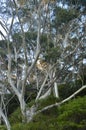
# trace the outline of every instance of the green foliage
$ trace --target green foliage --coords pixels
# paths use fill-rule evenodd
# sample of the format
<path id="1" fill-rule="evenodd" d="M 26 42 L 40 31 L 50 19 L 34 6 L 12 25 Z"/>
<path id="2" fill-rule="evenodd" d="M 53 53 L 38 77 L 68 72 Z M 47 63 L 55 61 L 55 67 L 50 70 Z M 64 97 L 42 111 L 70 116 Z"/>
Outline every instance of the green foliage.
<path id="1" fill-rule="evenodd" d="M 80 88 L 81 88 L 82 84 L 82 81 L 80 80 L 76 80 L 75 82 L 71 82 L 64 84 L 62 84 L 58 86 L 59 90 L 59 94 L 60 98 L 64 99 L 71 95 L 72 94 Z M 82 96 L 86 95 L 86 90 L 81 91 L 78 95 L 78 96 Z M 85 82 L 85 77 L 83 80 L 84 84 Z"/>
<path id="2" fill-rule="evenodd" d="M 48 50 L 48 49 L 53 47 L 53 44 L 50 36 L 47 35 L 49 34 L 42 34 L 40 38 L 40 42 L 42 50 L 43 51 Z"/>
<path id="3" fill-rule="evenodd" d="M 6 127 L 1 125 L 0 128 L 0 130 L 7 130 L 7 128 Z"/>
<path id="4" fill-rule="evenodd" d="M 36 45 L 37 34 L 38 33 L 34 32 L 29 33 L 31 32 L 26 32 L 25 35 L 25 41 L 27 45 L 27 46 L 29 50 L 30 48 L 29 49 L 30 45 L 33 46 L 29 43 L 34 43 L 32 44 Z M 17 49 L 21 46 L 23 42 L 22 35 L 18 33 L 16 33 L 12 36 L 14 44 L 16 45 Z M 28 47 L 28 45 L 29 45 L 29 46 Z"/>
<path id="5" fill-rule="evenodd" d="M 86 96 L 82 97 L 82 98 L 80 97 L 74 100 L 69 102 L 69 103 L 64 105 L 59 108 L 59 112 L 60 112 L 58 117 L 57 119 L 58 125 L 58 129 L 61 130 L 85 130 L 86 128 Z"/>
<path id="6" fill-rule="evenodd" d="M 18 120 L 17 121 L 17 116 L 19 116 L 19 110 L 16 111 L 18 112 L 15 112 L 16 115 L 14 119 L 13 119 L 14 121 L 13 120 L 12 130 L 45 130 L 43 129 L 48 130 L 48 129 L 51 130 L 85 130 L 86 128 L 86 96 L 83 97 L 79 97 L 70 101 L 69 102 L 64 104 L 64 105 L 57 107 L 59 108 L 55 107 L 54 107 L 43 112 L 38 114 L 33 118 L 32 122 L 24 124 L 19 122 L 22 122 Z M 51 96 L 50 96 L 48 100 L 48 98 L 45 100 L 41 100 L 39 103 L 39 108 L 37 109 L 42 109 L 44 106 L 57 102 L 58 100 Z M 13 113 L 12 116 L 13 117 Z"/>
<path id="7" fill-rule="evenodd" d="M 5 40 L 0 40 L 0 48 L 2 48 L 6 49 L 7 47 L 7 41 Z"/>
<path id="8" fill-rule="evenodd" d="M 78 6 L 81 5 L 85 6 L 86 2 L 86 0 L 71 0 L 71 3 L 69 0 L 65 0 L 67 1 L 71 4 Z"/>
<path id="9" fill-rule="evenodd" d="M 31 41 L 32 42 L 32 41 L 36 41 L 37 38 L 37 32 L 27 32 L 25 34 L 26 41 L 28 43 L 28 41 Z M 36 45 L 36 42 L 35 42 L 35 45 Z M 31 41 L 31 40 L 33 40 Z"/>
<path id="10" fill-rule="evenodd" d="M 43 130 L 43 129 L 47 130 L 49 128 L 51 130 L 53 130 L 55 128 L 55 124 L 57 126 L 55 122 L 56 119 L 58 114 L 58 110 L 57 107 L 53 107 L 53 108 L 48 110 L 36 115 L 33 120 L 33 121 L 28 124 L 22 124 L 21 121 L 21 113 L 19 109 L 18 109 L 13 113 L 11 114 L 10 121 L 12 125 L 12 130 Z M 52 96 L 48 96 L 50 97 L 45 99 L 46 100 L 41 100 L 38 102 L 38 106 L 39 106 L 38 110 L 44 108 L 42 107 L 46 107 L 46 106 L 54 103 L 58 101 L 58 99 L 57 99 L 51 95 Z M 34 103 L 34 101 L 30 103 L 29 102 L 29 106 Z"/>
<path id="11" fill-rule="evenodd" d="M 13 42 L 12 45 L 14 43 L 16 45 L 17 49 L 21 46 L 22 42 L 22 38 L 20 34 L 19 33 L 15 33 L 12 37 L 13 38 Z"/>
<path id="12" fill-rule="evenodd" d="M 12 130 L 44 130 L 45 128 L 45 130 L 49 129 L 50 130 L 54 130 L 55 126 L 54 128 L 53 123 L 51 124 L 47 124 L 51 122 L 47 122 L 46 124 L 46 122 L 42 120 L 42 122 L 32 122 L 28 124 L 17 124 L 12 127 Z"/>
<path id="13" fill-rule="evenodd" d="M 14 124 L 22 122 L 22 116 L 21 112 L 19 108 L 18 108 L 11 114 L 9 119 L 11 124 L 13 124 L 16 123 Z"/>
<path id="14" fill-rule="evenodd" d="M 8 103 L 7 107 L 8 111 L 8 115 L 12 114 L 18 107 L 19 106 L 19 102 L 16 96 L 14 94 L 14 96 L 11 94 L 8 95 L 7 93 L 6 98 L 7 100 L 4 102 L 11 101 Z M 12 97 L 13 97 L 13 98 L 12 99 Z M 12 100 L 10 100 L 10 99 L 11 99 Z"/>
<path id="15" fill-rule="evenodd" d="M 51 95 L 45 99 L 41 99 L 38 103 L 39 105 L 38 109 L 42 109 L 42 108 L 47 106 L 48 105 L 54 104 L 55 103 L 59 101 L 59 99 L 58 99 L 52 95 Z"/>
<path id="16" fill-rule="evenodd" d="M 7 41 L 5 40 L 0 40 L 0 55 L 4 58 L 6 58 L 7 50 Z M 5 51 L 4 52 L 4 50 L 5 50 Z"/>
<path id="17" fill-rule="evenodd" d="M 12 126 L 12 130 L 28 130 L 29 126 L 28 124 L 16 123 L 16 124 Z"/>
<path id="18" fill-rule="evenodd" d="M 57 7 L 55 11 L 56 17 L 56 21 L 55 21 L 57 25 L 61 25 L 63 23 L 67 23 L 71 20 L 77 17 L 77 12 L 74 10 L 69 10 L 58 7 Z"/>
<path id="19" fill-rule="evenodd" d="M 65 122 L 60 122 L 60 127 L 59 125 L 58 130 L 85 130 L 86 128 L 86 126 L 84 125 L 73 123 L 75 122 L 63 121 Z M 58 123 L 59 123 L 59 122 L 58 121 Z"/>
<path id="20" fill-rule="evenodd" d="M 56 48 L 53 47 L 48 49 L 46 54 L 45 57 L 47 60 L 48 61 L 50 61 L 52 59 L 53 62 L 57 62 L 55 61 L 60 57 L 61 53 L 61 51 L 60 47 L 54 47 Z"/>
<path id="21" fill-rule="evenodd" d="M 6 54 L 7 50 L 5 52 L 1 47 L 0 50 L 0 55 L 4 56 Z"/>
<path id="22" fill-rule="evenodd" d="M 43 43 L 49 42 L 48 41 L 47 35 L 43 34 L 44 35 L 41 35 L 40 39 L 40 43 L 44 42 Z"/>
<path id="23" fill-rule="evenodd" d="M 26 103 L 31 102 L 34 100 L 35 100 L 37 93 L 37 89 L 35 89 L 33 84 L 28 84 L 30 85 L 27 84 L 25 88 L 25 99 Z"/>

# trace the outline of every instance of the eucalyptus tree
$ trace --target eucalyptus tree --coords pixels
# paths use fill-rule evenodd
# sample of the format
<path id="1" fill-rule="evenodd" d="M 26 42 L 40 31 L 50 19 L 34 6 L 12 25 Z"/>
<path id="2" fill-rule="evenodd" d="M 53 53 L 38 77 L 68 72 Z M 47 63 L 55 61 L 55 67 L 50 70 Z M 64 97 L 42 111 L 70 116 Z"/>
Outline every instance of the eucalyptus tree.
<path id="1" fill-rule="evenodd" d="M 0 58 L 0 124 L 1 126 L 3 121 L 4 122 L 8 130 L 12 129 L 11 128 L 7 115 L 6 104 L 7 100 L 6 99 L 6 94 L 8 94 L 8 91 L 7 86 L 8 85 L 4 84 L 6 76 L 5 78 L 5 70 L 4 72 L 2 68 L 6 68 L 2 66 L 4 66 L 4 64 L 1 56 Z"/>
<path id="2" fill-rule="evenodd" d="M 81 70 L 80 66 L 84 66 L 85 68 L 85 62 L 83 62 L 85 59 L 85 49 L 86 51 L 85 42 L 85 32 L 86 34 L 85 27 L 86 18 L 85 13 L 85 6 L 83 3 L 83 2 L 86 3 L 86 1 L 65 1 L 58 1 L 58 4 L 55 5 L 53 9 L 53 13 L 51 27 L 51 34 L 50 38 L 52 42 L 52 45 L 50 41 L 50 46 L 48 50 L 47 48 L 47 53 L 45 50 L 45 55 L 47 59 L 56 63 L 58 61 L 59 61 L 57 67 L 57 73 L 56 71 L 57 77 L 57 81 L 58 83 L 64 81 L 62 82 L 69 80 L 69 81 L 73 79 L 77 78 L 78 74 L 80 76 L 79 70 Z M 82 50 L 83 47 L 83 52 Z M 81 7 L 80 5 L 81 3 Z"/>
<path id="3" fill-rule="evenodd" d="M 26 103 L 24 98 L 25 94 L 25 88 L 27 80 L 27 76 L 28 78 L 32 70 L 33 69 L 38 57 L 40 53 L 40 46 L 41 24 L 41 14 L 42 8 L 40 7 L 44 7 L 44 3 L 42 2 L 38 3 L 38 5 L 35 5 L 34 6 L 36 8 L 31 8 L 33 7 L 33 3 L 30 3 L 29 1 L 29 5 L 27 10 L 25 10 L 26 8 L 25 6 L 21 5 L 21 3 L 20 2 L 18 6 L 16 2 L 17 1 L 9 1 L 7 2 L 8 4 L 10 3 L 12 8 L 11 11 L 11 22 L 9 26 L 8 27 L 6 23 L 5 26 L 7 30 L 7 33 L 6 38 L 3 34 L 4 39 L 5 38 L 7 45 L 7 63 L 8 61 L 7 70 L 7 75 L 8 81 L 11 91 L 13 91 L 17 96 L 20 103 L 20 106 L 23 117 L 23 121 L 30 120 L 31 120 L 34 114 L 34 110 L 33 106 L 30 108 L 26 108 Z M 24 20 L 24 17 L 22 16 L 22 12 L 24 11 L 29 11 L 30 14 L 31 12 L 30 21 L 31 19 L 31 23 L 26 22 L 30 25 L 30 31 L 32 31 L 34 25 L 34 30 L 36 26 L 36 34 L 37 32 L 36 39 L 36 43 L 35 47 L 31 42 L 33 41 L 28 41 L 28 47 L 26 44 L 25 33 L 25 29 L 24 25 L 25 23 L 21 20 Z M 16 39 L 13 39 L 13 35 L 12 35 L 14 31 L 15 31 L 19 31 L 20 35 L 20 39 L 18 40 L 16 36 Z M 30 60 L 34 60 L 31 64 L 31 65 L 29 64 Z M 31 48 L 32 46 L 34 50 L 33 52 L 31 49 Z M 16 30 L 15 27 L 18 27 L 18 29 Z M 19 58 L 21 59 L 21 64 L 19 59 Z M 41 86 L 44 86 L 44 82 L 43 85 Z M 36 6 L 37 6 L 39 7 L 37 8 Z M 14 21 L 15 19 L 16 21 L 16 22 Z M 36 21 L 36 22 L 34 21 L 35 19 Z M 32 55 L 31 52 L 31 50 L 32 51 Z M 31 43 L 31 47 L 30 46 Z M 29 51 L 28 49 L 29 47 Z M 21 7 L 18 7 L 19 6 Z M 19 42 L 21 43 L 18 43 Z"/>
<path id="4" fill-rule="evenodd" d="M 74 81 L 79 78 L 83 82 L 83 77 L 80 72 L 85 66 L 86 63 L 84 62 L 86 59 L 85 60 L 86 55 L 85 53 L 86 49 L 85 44 L 85 32 L 86 34 L 85 27 L 86 18 L 85 15 L 85 7 L 82 1 L 77 2 L 71 1 L 62 1 L 58 0 L 60 1 L 55 2 L 51 7 L 49 3 L 48 5 L 46 21 L 48 21 L 48 25 L 43 28 L 43 33 L 44 35 L 41 40 L 41 49 L 42 61 L 43 59 L 46 61 L 52 66 L 54 66 L 54 69 L 51 70 L 55 71 L 54 74 L 54 75 L 52 78 L 52 83 L 51 80 L 47 80 L 48 84 L 45 83 L 45 86 L 48 86 L 47 91 L 48 89 L 48 88 L 53 87 L 53 83 L 56 82 L 58 86 L 58 84 Z M 40 91 L 40 96 L 42 91 L 43 86 Z M 83 47 L 83 52 L 82 50 Z M 81 3 L 81 7 L 80 5 Z M 82 65 L 83 67 L 81 67 Z M 83 74 L 85 74 L 84 72 Z"/>
<path id="5" fill-rule="evenodd" d="M 0 33 L 2 36 L 5 41 L 6 39 L 6 54 L 5 61 L 7 58 L 7 65 L 6 72 L 9 85 L 10 93 L 11 91 L 16 94 L 20 103 L 20 108 L 23 116 L 23 120 L 24 122 L 32 120 L 33 116 L 37 113 L 36 109 L 37 109 L 36 103 L 38 105 L 36 101 L 42 98 L 45 98 L 49 93 L 50 95 L 50 88 L 53 88 L 53 84 L 56 83 L 55 86 L 56 85 L 72 80 L 78 76 L 81 65 L 83 65 L 83 60 L 85 56 L 85 32 L 86 30 L 84 30 L 85 26 L 85 22 L 86 20 L 84 14 L 84 5 L 78 12 L 74 2 L 71 7 L 69 1 L 45 1 L 47 0 L 39 1 L 26 1 L 22 0 L 18 1 L 12 0 L 14 1 L 8 0 L 10 1 L 6 1 L 7 6 L 4 10 L 4 14 L 8 9 L 8 14 L 5 15 L 5 25 L 2 24 L 2 27 L 5 31 L 7 35 L 5 36 L 2 32 Z M 25 101 L 25 91 L 27 83 L 30 83 L 30 79 L 31 75 L 36 77 L 35 78 L 35 85 L 37 89 L 37 93 L 35 103 L 31 106 L 33 107 L 27 107 L 27 105 Z M 46 61 L 48 65 L 50 65 L 49 69 L 46 74 L 42 71 L 41 71 L 36 68 L 36 61 L 41 57 Z M 11 22 L 7 22 L 9 17 Z M 51 73 L 54 71 L 54 74 Z M 74 6 L 74 9 L 70 9 L 73 8 Z M 83 48 L 83 53 L 82 51 Z"/>

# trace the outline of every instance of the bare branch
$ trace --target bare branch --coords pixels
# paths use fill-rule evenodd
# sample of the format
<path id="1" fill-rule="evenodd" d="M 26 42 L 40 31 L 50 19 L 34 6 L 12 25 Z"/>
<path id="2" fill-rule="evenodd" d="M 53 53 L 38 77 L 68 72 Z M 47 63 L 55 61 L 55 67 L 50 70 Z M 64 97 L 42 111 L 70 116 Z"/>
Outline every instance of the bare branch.
<path id="1" fill-rule="evenodd" d="M 43 109 L 37 111 L 36 114 L 37 114 L 51 108 L 57 106 L 57 108 L 60 104 L 61 105 L 65 103 L 74 97 L 83 90 L 86 89 L 86 85 L 83 86 L 75 92 L 70 96 L 69 97 L 65 99 L 60 102 L 53 104 L 43 108 Z"/>

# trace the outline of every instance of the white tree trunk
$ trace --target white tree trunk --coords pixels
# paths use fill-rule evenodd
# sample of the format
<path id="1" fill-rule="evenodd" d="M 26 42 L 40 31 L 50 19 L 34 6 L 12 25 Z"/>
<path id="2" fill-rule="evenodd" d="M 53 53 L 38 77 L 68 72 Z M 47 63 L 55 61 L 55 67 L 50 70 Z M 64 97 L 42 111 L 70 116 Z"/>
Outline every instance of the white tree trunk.
<path id="1" fill-rule="evenodd" d="M 54 96 L 57 98 L 59 98 L 58 86 L 56 82 L 54 82 L 54 86 L 53 90 L 54 92 Z M 53 75 L 54 78 L 55 76 L 55 70 L 56 70 L 55 68 Z"/>
<path id="2" fill-rule="evenodd" d="M 26 110 L 27 119 L 27 123 L 28 122 L 32 121 L 35 114 L 36 114 L 37 106 L 35 104 L 30 108 L 28 109 L 30 110 Z"/>
<path id="3" fill-rule="evenodd" d="M 40 100 L 41 99 L 45 99 L 47 97 L 51 94 L 51 88 L 49 88 L 47 92 L 38 99 Z"/>
<path id="4" fill-rule="evenodd" d="M 48 78 L 48 74 L 47 74 L 43 82 L 37 95 L 36 100 L 38 100 L 39 99 L 43 89 L 46 82 Z"/>
<path id="5" fill-rule="evenodd" d="M 3 119 L 4 123 L 5 122 L 7 129 L 7 130 L 11 130 L 11 127 L 9 122 L 7 118 L 1 109 L 0 107 L 0 115 Z"/>
<path id="6" fill-rule="evenodd" d="M 56 82 L 54 82 L 54 94 L 56 98 L 60 98 L 59 97 L 58 87 Z"/>
<path id="7" fill-rule="evenodd" d="M 20 103 L 20 107 L 22 115 L 22 122 L 27 122 L 26 119 L 27 119 L 26 114 L 26 104 L 24 100 L 24 99 L 21 94 L 19 95 L 18 96 L 19 101 Z"/>

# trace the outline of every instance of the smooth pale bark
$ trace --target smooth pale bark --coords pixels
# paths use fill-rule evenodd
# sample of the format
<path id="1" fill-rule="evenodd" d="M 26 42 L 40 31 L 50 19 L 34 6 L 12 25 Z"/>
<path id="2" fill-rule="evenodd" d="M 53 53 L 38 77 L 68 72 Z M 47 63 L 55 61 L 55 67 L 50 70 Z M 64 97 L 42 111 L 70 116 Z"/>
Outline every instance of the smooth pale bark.
<path id="1" fill-rule="evenodd" d="M 48 78 L 48 74 L 47 74 L 44 81 L 43 82 L 37 95 L 36 99 L 37 101 L 40 97 L 42 91 Z"/>
<path id="2" fill-rule="evenodd" d="M 54 94 L 56 98 L 60 98 L 59 97 L 58 87 L 56 82 L 54 82 Z"/>
<path id="3" fill-rule="evenodd" d="M 24 62 L 25 64 L 25 68 L 23 68 L 22 73 L 23 78 L 20 82 L 20 79 L 17 78 L 17 81 L 16 86 L 15 84 L 11 77 L 12 70 L 11 66 L 12 68 L 12 63 L 11 52 L 9 40 L 8 41 L 8 45 L 7 43 L 8 49 L 8 72 L 7 74 L 8 78 L 8 82 L 9 82 L 11 87 L 18 99 L 20 104 L 20 107 L 23 118 L 23 122 L 25 122 L 28 120 L 26 119 L 31 120 L 34 112 L 33 113 L 33 108 L 31 107 L 30 109 L 29 107 L 27 111 L 26 108 L 26 104 L 24 99 L 25 93 L 25 88 L 27 77 L 28 76 L 29 76 L 32 70 L 33 69 L 38 58 L 40 53 L 40 35 L 41 23 L 41 19 L 40 15 L 41 5 L 39 7 L 37 11 L 39 12 L 37 12 L 38 14 L 38 28 L 37 41 L 37 45 L 36 49 L 35 58 L 34 62 L 32 63 L 30 67 L 28 67 L 27 61 L 28 63 L 27 56 L 27 51 L 26 47 L 25 34 L 24 32 L 22 23 L 18 15 L 18 9 L 16 5 L 15 0 L 14 1 L 15 7 L 17 16 L 20 23 L 21 30 L 22 34 L 22 46 L 24 50 L 24 54 L 25 58 Z M 14 47 L 15 57 L 14 55 L 15 59 L 16 65 L 17 63 L 17 56 L 18 56 L 17 52 L 16 47 Z M 28 115 L 29 112 L 29 117 Z M 24 75 L 23 73 L 24 71 Z M 17 75 L 15 76 L 17 77 Z M 11 28 L 10 29 L 11 31 Z M 9 36 L 8 37 L 9 39 Z"/>
<path id="4" fill-rule="evenodd" d="M 56 98 L 60 98 L 59 97 L 58 87 L 56 82 L 54 82 L 54 86 L 53 91 L 54 91 L 54 95 Z M 54 78 L 55 76 L 55 70 L 56 70 L 55 68 L 53 75 Z"/>
<path id="5" fill-rule="evenodd" d="M 51 88 L 48 89 L 48 90 L 44 95 L 40 96 L 39 101 L 41 99 L 45 99 L 47 97 L 51 94 Z"/>
<path id="6" fill-rule="evenodd" d="M 5 115 L 1 109 L 0 107 L 0 116 L 2 117 L 4 122 L 5 122 L 7 129 L 7 130 L 11 130 L 11 127 L 7 117 Z"/>
<path id="7" fill-rule="evenodd" d="M 57 107 L 72 99 L 74 97 L 80 92 L 85 89 L 86 89 L 86 85 L 83 86 L 78 90 L 71 95 L 67 98 L 63 100 L 60 102 L 47 106 L 42 109 L 37 111 L 37 108 L 34 104 L 31 108 L 30 111 L 27 111 L 28 118 L 28 122 L 30 122 L 33 118 L 33 117 L 41 112 L 42 112 L 55 106 L 57 106 Z M 42 98 L 41 97 L 41 99 L 42 99 Z"/>
<path id="8" fill-rule="evenodd" d="M 65 99 L 60 102 L 47 106 L 42 109 L 37 111 L 36 114 L 37 114 L 51 108 L 57 106 L 57 107 L 67 102 L 73 98 L 79 93 L 83 90 L 86 89 L 86 85 L 83 86 L 71 95 L 69 97 Z"/>

